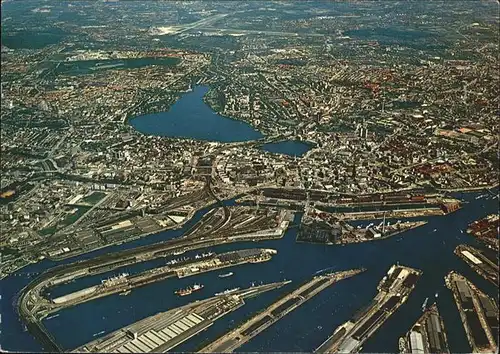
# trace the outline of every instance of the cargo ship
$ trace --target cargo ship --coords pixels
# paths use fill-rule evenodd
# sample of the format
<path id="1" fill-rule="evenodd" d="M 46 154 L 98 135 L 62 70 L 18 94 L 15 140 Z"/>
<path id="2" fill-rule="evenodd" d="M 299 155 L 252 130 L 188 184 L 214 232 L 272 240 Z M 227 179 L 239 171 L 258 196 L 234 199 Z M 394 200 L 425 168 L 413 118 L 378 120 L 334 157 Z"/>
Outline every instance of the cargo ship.
<path id="1" fill-rule="evenodd" d="M 185 289 L 182 289 L 175 291 L 175 294 L 181 296 L 185 296 L 189 295 L 194 292 L 201 290 L 204 286 L 204 285 L 199 284 L 195 284 L 191 287 L 189 287 Z"/>
<path id="2" fill-rule="evenodd" d="M 219 296 L 232 294 L 233 293 L 241 289 L 239 287 L 235 287 L 237 288 L 227 289 L 225 291 L 218 293 L 215 294 L 215 296 Z"/>
<path id="3" fill-rule="evenodd" d="M 227 272 L 229 273 L 221 274 L 217 277 L 221 278 L 224 278 L 232 276 L 234 273 L 232 272 Z"/>

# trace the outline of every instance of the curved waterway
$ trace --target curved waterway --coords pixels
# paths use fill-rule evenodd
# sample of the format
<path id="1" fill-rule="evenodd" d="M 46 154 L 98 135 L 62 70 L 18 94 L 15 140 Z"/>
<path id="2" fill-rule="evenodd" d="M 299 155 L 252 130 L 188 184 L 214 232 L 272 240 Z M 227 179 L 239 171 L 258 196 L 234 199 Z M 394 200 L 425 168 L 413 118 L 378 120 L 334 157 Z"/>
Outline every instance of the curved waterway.
<path id="1" fill-rule="evenodd" d="M 213 326 L 177 347 L 176 351 L 194 351 L 273 302 L 282 294 L 289 291 L 318 271 L 329 267 L 332 271 L 361 267 L 367 268 L 366 272 L 331 286 L 289 314 L 237 350 L 242 352 L 265 351 L 312 351 L 326 339 L 337 326 L 345 322 L 361 307 L 368 304 L 376 293 L 376 286 L 392 264 L 397 263 L 423 270 L 423 274 L 407 301 L 364 345 L 363 352 L 398 352 L 398 340 L 420 316 L 422 303 L 428 296 L 429 304 L 436 300 L 445 322 L 451 353 L 465 353 L 471 351 L 451 293 L 444 285 L 444 277 L 451 269 L 460 272 L 489 295 L 497 297 L 497 289 L 470 269 L 453 251 L 458 244 L 467 243 L 484 249 L 472 236 L 461 232 L 471 222 L 488 214 L 497 213 L 498 199 L 474 199 L 479 193 L 456 195 L 468 201 L 461 210 L 444 217 L 429 217 L 427 225 L 384 240 L 343 246 L 330 246 L 295 242 L 297 228 L 288 229 L 283 239 L 253 243 L 249 242 L 211 247 L 210 251 L 221 252 L 236 249 L 259 247 L 277 249 L 278 253 L 271 261 L 257 264 L 248 264 L 231 268 L 234 273 L 232 277 L 218 279 L 218 274 L 226 272 L 212 272 L 182 279 L 169 279 L 133 290 L 129 296 L 112 295 L 60 311 L 58 317 L 44 320 L 44 324 L 62 346 L 69 350 L 96 338 L 94 334 L 103 335 L 148 316 L 197 300 L 212 296 L 215 292 L 234 287 L 248 287 L 253 282 L 264 283 L 289 279 L 293 282 L 282 289 L 271 291 L 249 300 L 246 305 L 216 322 Z M 45 261 L 26 267 L 1 282 L 2 324 L 1 343 L 3 349 L 22 351 L 41 351 L 40 345 L 25 331 L 15 311 L 14 305 L 18 292 L 34 278 L 27 273 L 41 272 L 57 264 L 67 263 L 101 254 L 178 237 L 211 208 L 199 212 L 181 229 L 164 232 L 125 244 L 108 248 L 60 262 Z M 194 283 L 202 283 L 206 288 L 188 297 L 176 297 L 173 292 Z M 99 280 L 84 278 L 66 286 L 78 288 Z M 114 271 L 139 271 L 143 264 Z M 364 226 L 371 221 L 363 221 Z"/>

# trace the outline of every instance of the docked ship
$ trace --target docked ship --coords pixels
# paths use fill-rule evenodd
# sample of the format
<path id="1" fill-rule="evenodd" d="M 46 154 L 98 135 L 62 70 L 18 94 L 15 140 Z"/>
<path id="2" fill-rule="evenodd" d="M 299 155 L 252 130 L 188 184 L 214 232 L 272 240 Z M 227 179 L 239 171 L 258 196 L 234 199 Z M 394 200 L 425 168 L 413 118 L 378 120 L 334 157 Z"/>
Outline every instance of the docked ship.
<path id="1" fill-rule="evenodd" d="M 127 276 L 130 274 L 125 272 L 126 273 L 121 273 L 120 275 L 113 277 L 107 279 L 101 280 L 101 284 L 106 287 L 114 286 L 122 283 L 127 282 Z"/>
<path id="2" fill-rule="evenodd" d="M 225 291 L 218 293 L 215 294 L 215 296 L 219 296 L 232 294 L 233 293 L 241 289 L 239 287 L 235 287 L 237 288 L 227 289 Z"/>
<path id="3" fill-rule="evenodd" d="M 227 272 L 229 273 L 221 274 L 217 277 L 221 278 L 224 278 L 232 276 L 234 273 L 232 272 Z"/>
<path id="4" fill-rule="evenodd" d="M 181 296 L 185 296 L 189 295 L 194 292 L 201 290 L 204 286 L 204 285 L 199 284 L 195 284 L 191 287 L 189 287 L 185 289 L 182 289 L 175 291 L 175 294 Z"/>

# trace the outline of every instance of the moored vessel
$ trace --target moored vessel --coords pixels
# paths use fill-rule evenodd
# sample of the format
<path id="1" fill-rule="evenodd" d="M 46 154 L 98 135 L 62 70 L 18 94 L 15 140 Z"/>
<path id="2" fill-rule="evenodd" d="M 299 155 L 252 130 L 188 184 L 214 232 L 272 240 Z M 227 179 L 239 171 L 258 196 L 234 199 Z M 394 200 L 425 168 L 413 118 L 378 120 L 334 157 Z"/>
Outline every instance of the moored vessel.
<path id="1" fill-rule="evenodd" d="M 204 286 L 205 285 L 199 284 L 195 284 L 191 287 L 189 287 L 184 289 L 180 289 L 176 291 L 175 290 L 175 294 L 181 296 L 185 296 L 189 295 L 194 292 L 201 290 Z"/>

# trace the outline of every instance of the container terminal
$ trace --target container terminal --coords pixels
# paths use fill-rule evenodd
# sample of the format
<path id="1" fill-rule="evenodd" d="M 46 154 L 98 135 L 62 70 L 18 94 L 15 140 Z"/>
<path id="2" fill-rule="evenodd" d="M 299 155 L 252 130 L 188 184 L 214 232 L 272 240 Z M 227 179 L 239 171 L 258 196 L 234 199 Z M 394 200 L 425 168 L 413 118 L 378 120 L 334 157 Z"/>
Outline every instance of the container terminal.
<path id="1" fill-rule="evenodd" d="M 365 227 L 359 226 L 356 228 L 345 221 L 339 219 L 331 214 L 315 210 L 311 210 L 303 216 L 297 237 L 297 242 L 327 243 L 325 244 L 342 244 L 357 243 L 388 238 L 409 230 L 425 225 L 428 221 L 408 221 L 402 222 L 399 220 L 395 223 L 386 222 L 385 214 L 381 224 L 375 225 L 372 223 Z"/>
<path id="2" fill-rule="evenodd" d="M 491 214 L 479 220 L 475 221 L 468 226 L 467 232 L 475 237 L 484 243 L 489 247 L 497 251 L 498 253 L 499 247 L 499 238 L 500 216 L 497 214 Z"/>
<path id="3" fill-rule="evenodd" d="M 354 276 L 364 271 L 364 269 L 351 269 L 353 270 L 342 271 L 334 273 L 316 276 L 311 280 L 302 285 L 292 292 L 286 295 L 252 318 L 237 328 L 223 335 L 200 350 L 199 353 L 214 353 L 221 352 L 225 353 L 232 352 L 239 347 L 253 338 L 279 320 L 287 314 L 300 306 L 314 296 L 338 281 Z"/>
<path id="4" fill-rule="evenodd" d="M 176 276 L 180 278 L 242 264 L 264 262 L 270 260 L 277 251 L 270 249 L 246 249 L 242 250 L 227 252 L 219 255 L 210 252 L 198 258 L 190 259 L 186 257 L 176 262 L 175 260 L 168 265 L 133 275 L 124 273 L 108 279 L 103 279 L 99 285 L 88 287 L 78 291 L 55 298 L 51 300 L 44 298 L 41 294 L 44 288 L 39 289 L 41 292 L 36 296 L 32 292 L 32 298 L 28 300 L 28 304 L 35 303 L 36 310 L 32 311 L 36 318 L 41 319 L 50 314 L 65 308 L 106 296 L 118 293 L 129 291 L 135 288 L 172 277 Z"/>
<path id="5" fill-rule="evenodd" d="M 245 304 L 245 299 L 267 291 L 279 288 L 292 281 L 283 281 L 244 289 L 225 296 L 216 296 L 163 312 L 141 320 L 88 343 L 74 350 L 73 352 L 86 353 L 92 352 L 101 353 L 132 353 L 167 352 L 195 335 L 211 326 L 217 319 L 239 308 Z"/>
<path id="6" fill-rule="evenodd" d="M 468 245 L 460 245 L 455 248 L 455 254 L 465 261 L 473 270 L 484 278 L 492 283 L 498 287 L 498 274 L 499 270 L 498 259 L 493 259 L 493 257 L 489 256 L 482 251 L 478 249 Z"/>
<path id="7" fill-rule="evenodd" d="M 433 353 L 431 354 L 442 353 L 450 353 L 443 320 L 439 313 L 438 308 L 436 303 L 425 309 L 424 313 L 417 321 L 405 337 L 400 338 L 400 353 L 402 354 L 409 353 L 422 354 Z"/>
<path id="8" fill-rule="evenodd" d="M 377 287 L 378 293 L 370 304 L 366 307 L 361 309 L 347 322 L 338 327 L 328 339 L 315 350 L 316 353 L 335 353 L 333 352 L 351 353 L 360 351 L 364 342 L 378 330 L 383 324 L 407 299 L 414 287 L 422 272 L 420 270 L 398 265 L 393 265 L 381 281 Z"/>
<path id="9" fill-rule="evenodd" d="M 476 287 L 465 277 L 457 273 L 452 271 L 445 278 L 446 285 L 452 292 L 456 304 L 471 348 L 474 353 L 495 353 L 498 349 L 497 334 L 499 329 L 498 325 L 499 319 L 498 307 L 495 300 L 490 298 Z"/>

